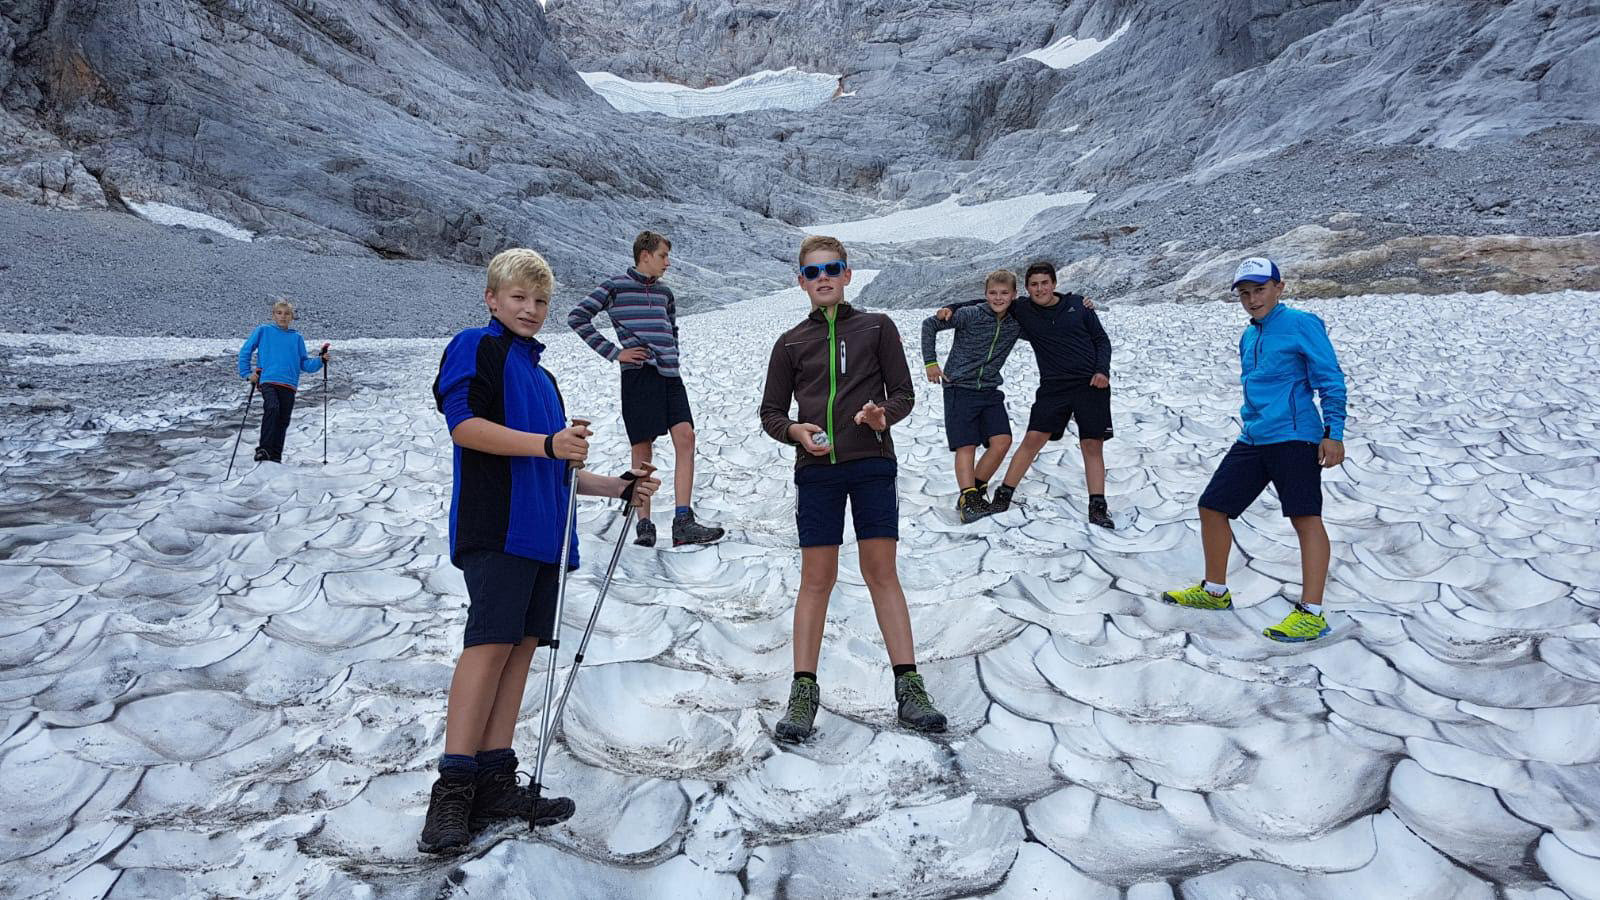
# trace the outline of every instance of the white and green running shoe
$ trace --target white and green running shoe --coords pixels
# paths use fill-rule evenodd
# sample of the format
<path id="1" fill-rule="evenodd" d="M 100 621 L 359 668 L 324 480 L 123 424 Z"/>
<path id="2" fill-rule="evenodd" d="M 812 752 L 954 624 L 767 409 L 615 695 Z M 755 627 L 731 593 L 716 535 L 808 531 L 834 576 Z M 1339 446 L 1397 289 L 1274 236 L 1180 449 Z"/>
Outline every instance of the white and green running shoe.
<path id="1" fill-rule="evenodd" d="M 1195 609 L 1224 610 L 1232 608 L 1231 590 L 1219 595 L 1209 593 L 1202 583 L 1185 589 L 1165 592 L 1160 597 L 1165 602 Z"/>

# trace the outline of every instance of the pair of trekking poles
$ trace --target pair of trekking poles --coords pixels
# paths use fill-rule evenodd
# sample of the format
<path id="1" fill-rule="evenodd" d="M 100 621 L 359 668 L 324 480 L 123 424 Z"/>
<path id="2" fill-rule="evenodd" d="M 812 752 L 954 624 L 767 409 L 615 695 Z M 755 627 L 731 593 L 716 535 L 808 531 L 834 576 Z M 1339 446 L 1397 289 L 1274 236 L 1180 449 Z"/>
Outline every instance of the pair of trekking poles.
<path id="1" fill-rule="evenodd" d="M 567 515 L 561 547 L 558 587 L 552 637 L 547 643 L 551 651 L 548 664 L 545 700 L 541 714 L 541 727 L 534 775 L 530 786 L 535 803 L 530 812 L 529 826 L 534 827 L 533 815 L 542 790 L 542 779 L 547 756 L 600 614 L 624 546 L 637 514 L 638 507 L 633 499 L 623 501 L 626 510 L 616 544 L 603 576 L 599 592 L 576 651 L 570 671 L 558 700 L 555 693 L 558 651 L 560 646 L 559 633 L 563 616 L 568 576 L 568 561 L 575 528 L 578 473 L 584 466 L 583 462 L 573 461 L 567 467 L 568 494 Z M 647 462 L 640 465 L 646 476 L 656 468 Z M 573 419 L 574 426 L 591 424 L 587 420 Z"/>
<path id="2" fill-rule="evenodd" d="M 256 382 L 252 380 L 247 398 L 247 403 L 227 470 L 225 474 L 224 481 L 231 477 L 231 473 L 249 416 L 257 386 Z M 324 418 L 322 463 L 326 466 L 328 453 L 328 365 L 325 360 L 322 368 L 323 374 L 323 405 Z M 325 342 L 319 355 L 325 355 L 330 345 Z"/>

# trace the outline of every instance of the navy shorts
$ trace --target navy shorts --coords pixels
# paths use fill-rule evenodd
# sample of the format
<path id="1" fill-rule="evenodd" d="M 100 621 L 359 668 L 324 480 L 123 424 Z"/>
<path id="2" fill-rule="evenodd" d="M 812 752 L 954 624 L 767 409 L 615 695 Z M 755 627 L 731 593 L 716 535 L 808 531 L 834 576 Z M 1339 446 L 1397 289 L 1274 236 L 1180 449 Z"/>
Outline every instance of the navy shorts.
<path id="1" fill-rule="evenodd" d="M 897 464 L 893 458 L 874 457 L 830 465 L 816 464 L 803 466 L 796 470 L 795 481 L 797 488 L 796 519 L 800 547 L 838 546 L 843 543 L 845 505 L 848 498 L 857 541 L 874 538 L 898 539 L 898 502 L 896 484 Z"/>
<path id="2" fill-rule="evenodd" d="M 1065 434 L 1069 422 L 1076 419 L 1079 440 L 1105 440 L 1113 437 L 1110 402 L 1111 392 L 1109 388 L 1093 388 L 1086 380 L 1062 382 L 1043 381 L 1038 388 L 1027 427 L 1027 431 L 1048 433 L 1051 440 L 1060 440 Z"/>
<path id="3" fill-rule="evenodd" d="M 694 424 L 685 387 L 681 378 L 661 375 L 654 366 L 645 365 L 635 369 L 624 369 L 621 374 L 621 403 L 623 420 L 630 445 L 649 442 L 668 433 L 673 426 L 682 423 Z"/>
<path id="4" fill-rule="evenodd" d="M 1275 488 L 1285 517 L 1320 516 L 1322 508 L 1321 467 L 1318 461 L 1319 445 L 1311 442 L 1292 441 L 1258 445 L 1236 442 L 1219 465 L 1198 503 L 1199 507 L 1224 513 L 1231 518 L 1237 518 L 1252 504 L 1270 482 Z"/>
<path id="5" fill-rule="evenodd" d="M 952 451 L 963 447 L 980 445 L 988 447 L 991 438 L 1000 436 L 1011 437 L 1011 428 L 1005 405 L 1005 395 L 998 389 L 973 390 L 959 387 L 946 387 L 943 392 L 946 430 L 949 447 Z"/>
<path id="6" fill-rule="evenodd" d="M 526 635 L 544 641 L 552 637 L 558 588 L 559 563 L 548 563 L 493 550 L 470 550 L 460 561 L 469 597 L 469 604 L 463 643 L 464 648 L 482 644 L 520 644 Z"/>

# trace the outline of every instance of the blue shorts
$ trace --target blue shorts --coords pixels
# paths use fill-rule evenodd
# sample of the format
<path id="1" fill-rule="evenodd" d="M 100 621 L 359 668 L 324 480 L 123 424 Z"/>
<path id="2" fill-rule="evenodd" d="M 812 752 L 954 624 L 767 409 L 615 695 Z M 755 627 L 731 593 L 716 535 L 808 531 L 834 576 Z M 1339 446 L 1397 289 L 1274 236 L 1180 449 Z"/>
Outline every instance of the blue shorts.
<path id="1" fill-rule="evenodd" d="M 999 436 L 1010 437 L 1012 433 L 1006 408 L 1004 394 L 998 389 L 973 390 L 959 387 L 947 387 L 943 391 L 946 429 L 949 449 L 953 451 L 965 446 L 989 445 L 991 438 Z"/>
<path id="2" fill-rule="evenodd" d="M 1201 508 L 1215 510 L 1235 519 L 1250 506 L 1269 483 L 1276 488 L 1284 517 L 1320 516 L 1322 508 L 1321 467 L 1318 461 L 1319 445 L 1311 442 L 1291 441 L 1258 445 L 1236 442 L 1219 465 L 1198 503 Z"/>
<path id="3" fill-rule="evenodd" d="M 544 641 L 552 637 L 558 586 L 559 563 L 547 563 L 494 550 L 478 549 L 467 552 L 460 562 L 469 597 L 469 604 L 463 646 L 468 647 L 481 644 L 520 644 L 526 635 Z"/>
<path id="4" fill-rule="evenodd" d="M 840 546 L 843 542 L 845 504 L 848 497 L 857 541 L 874 538 L 898 539 L 898 502 L 896 484 L 897 464 L 893 458 L 875 457 L 829 465 L 817 464 L 803 466 L 796 470 L 795 481 L 797 488 L 796 519 L 800 547 Z"/>

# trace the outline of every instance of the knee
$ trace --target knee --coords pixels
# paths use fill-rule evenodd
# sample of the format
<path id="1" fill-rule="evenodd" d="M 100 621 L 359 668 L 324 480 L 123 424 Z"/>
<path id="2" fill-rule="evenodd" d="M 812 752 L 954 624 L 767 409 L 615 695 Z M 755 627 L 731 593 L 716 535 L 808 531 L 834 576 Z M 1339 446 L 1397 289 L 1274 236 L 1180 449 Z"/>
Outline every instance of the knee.
<path id="1" fill-rule="evenodd" d="M 1024 437 L 1022 443 L 1022 448 L 1036 452 L 1042 449 L 1048 442 L 1048 435 L 1041 432 L 1029 432 Z"/>
<path id="2" fill-rule="evenodd" d="M 1009 450 L 1013 443 L 1013 439 L 1007 435 L 1002 437 L 995 437 L 991 439 L 990 446 L 990 451 L 1003 453 Z"/>
<path id="3" fill-rule="evenodd" d="M 896 566 L 892 562 L 887 564 L 868 565 L 864 564 L 861 568 L 862 577 L 870 591 L 875 592 L 896 587 L 899 585 Z"/>
<path id="4" fill-rule="evenodd" d="M 693 427 L 685 425 L 677 427 L 671 430 L 672 441 L 675 447 L 690 450 L 694 447 L 696 440 L 696 434 Z"/>
<path id="5" fill-rule="evenodd" d="M 826 599 L 831 593 L 837 581 L 836 575 L 802 575 L 799 591 L 801 598 L 815 598 Z"/>

